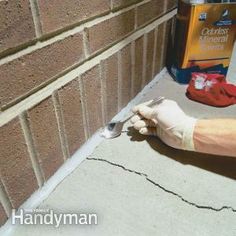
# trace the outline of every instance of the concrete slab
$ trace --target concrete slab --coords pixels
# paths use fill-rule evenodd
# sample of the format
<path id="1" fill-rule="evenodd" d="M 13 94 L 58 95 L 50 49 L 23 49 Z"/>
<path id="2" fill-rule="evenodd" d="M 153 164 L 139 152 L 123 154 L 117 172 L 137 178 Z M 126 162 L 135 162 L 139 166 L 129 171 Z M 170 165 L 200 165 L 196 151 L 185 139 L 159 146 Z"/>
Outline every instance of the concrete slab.
<path id="1" fill-rule="evenodd" d="M 119 138 L 112 140 L 104 140 L 100 146 L 69 176 L 65 179 L 39 208 L 50 209 L 61 212 L 98 213 L 98 226 L 62 226 L 56 229 L 51 226 L 19 226 L 12 235 L 18 236 L 57 235 L 102 235 L 139 236 L 148 235 L 211 236 L 236 236 L 236 186 L 235 182 L 236 176 L 236 159 L 181 151 L 168 147 L 156 138 L 141 136 L 127 124 L 123 133 Z M 190 101 L 184 95 L 186 86 L 177 85 L 167 74 L 158 83 L 154 85 L 151 91 L 143 97 L 143 101 L 160 95 L 171 99 L 175 99 L 187 113 L 199 117 L 235 117 L 236 111 L 236 105 L 229 108 L 214 108 Z"/>
<path id="2" fill-rule="evenodd" d="M 98 226 L 89 227 L 71 226 L 61 226 L 58 230 L 48 226 L 28 227 L 23 227 L 18 230 L 16 235 L 120 235 L 124 236 L 129 235 L 224 235 L 235 235 L 235 224 L 236 216 L 231 209 L 217 210 L 210 209 L 210 205 L 205 208 L 201 208 L 193 202 L 190 204 L 181 199 L 188 196 L 179 196 L 166 187 L 159 187 L 158 179 L 154 180 L 147 178 L 143 175 L 108 162 L 95 160 L 91 159 L 84 162 L 77 171 L 66 180 L 48 199 L 41 207 L 53 209 L 60 209 L 60 211 L 87 212 L 97 212 L 99 218 L 99 222 Z M 223 198 L 221 203 L 224 204 Z"/>
<path id="3" fill-rule="evenodd" d="M 158 82 L 160 83 L 155 84 L 153 87 L 143 99 L 145 101 L 149 99 L 151 99 L 158 96 L 163 96 L 166 98 L 175 100 L 181 107 L 186 113 L 198 118 L 202 118 L 219 117 L 223 118 L 224 117 L 236 117 L 236 106 L 232 106 L 225 108 L 217 108 L 201 104 L 197 102 L 194 102 L 186 98 L 185 94 L 187 87 L 187 85 L 181 85 L 177 83 L 167 74 Z"/>

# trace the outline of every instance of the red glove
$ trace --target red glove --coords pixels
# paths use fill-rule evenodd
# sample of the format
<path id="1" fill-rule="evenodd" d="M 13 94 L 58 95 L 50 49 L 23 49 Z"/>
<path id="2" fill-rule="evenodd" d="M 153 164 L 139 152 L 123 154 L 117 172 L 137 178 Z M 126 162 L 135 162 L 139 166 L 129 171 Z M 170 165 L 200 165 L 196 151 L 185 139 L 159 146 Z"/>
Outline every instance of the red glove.
<path id="1" fill-rule="evenodd" d="M 188 98 L 195 101 L 209 105 L 219 107 L 224 107 L 236 104 L 236 86 L 232 84 L 228 84 L 225 79 L 224 75 L 216 74 L 194 73 L 192 73 L 192 78 L 187 89 L 187 93 L 186 94 Z"/>

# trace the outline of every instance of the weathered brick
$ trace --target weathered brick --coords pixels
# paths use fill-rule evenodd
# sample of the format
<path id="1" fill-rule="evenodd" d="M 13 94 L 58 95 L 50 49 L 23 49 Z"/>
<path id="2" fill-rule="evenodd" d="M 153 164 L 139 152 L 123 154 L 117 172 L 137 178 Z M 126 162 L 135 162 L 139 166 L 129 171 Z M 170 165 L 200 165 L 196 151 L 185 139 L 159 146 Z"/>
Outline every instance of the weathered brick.
<path id="1" fill-rule="evenodd" d="M 110 0 L 89 0 L 91 1 L 83 0 L 71 0 L 67 1 L 63 0 L 53 0 L 47 1 L 43 0 L 39 0 L 38 2 L 42 28 L 43 33 L 48 33 L 59 30 L 63 28 L 80 22 L 88 19 L 95 16 L 103 14 L 108 11 L 109 11 L 110 7 Z"/>
<path id="2" fill-rule="evenodd" d="M 154 29 L 147 34 L 147 42 L 146 57 L 145 74 L 145 81 L 146 83 L 150 82 L 153 78 L 152 76 L 153 66 L 154 46 Z"/>
<path id="3" fill-rule="evenodd" d="M 50 45 L 14 60 L 8 63 L 4 64 L 0 66 L 0 106 L 2 107 L 12 102 L 17 99 L 20 99 L 28 95 L 41 86 L 42 86 L 65 70 L 66 70 L 84 59 L 82 36 L 79 32 L 77 35 L 67 37 L 66 39 L 56 42 Z"/>
<path id="4" fill-rule="evenodd" d="M 25 141 L 22 129 L 18 118 L 15 119 L 0 128 L 0 167 L 1 179 L 4 185 L 5 189 L 14 208 L 18 208 L 38 187 L 36 177 L 33 170 L 32 165 Z"/>
<path id="5" fill-rule="evenodd" d="M 163 52 L 161 53 L 163 53 L 161 65 L 161 69 L 163 69 L 166 65 L 167 64 L 168 54 L 169 54 L 171 58 L 172 56 L 172 50 L 171 52 L 172 47 L 171 43 L 172 37 L 172 19 L 171 19 L 167 21 L 165 25 L 165 31 L 163 47 Z"/>
<path id="6" fill-rule="evenodd" d="M 120 102 L 121 108 L 125 107 L 130 100 L 131 98 L 131 84 L 132 72 L 131 53 L 131 45 L 128 45 L 120 51 L 120 60 L 121 58 L 120 65 L 120 72 L 119 72 L 121 77 L 120 92 Z"/>
<path id="7" fill-rule="evenodd" d="M 11 49 L 34 39 L 35 37 L 35 32 L 33 20 L 30 8 L 29 0 L 17 0 L 19 1 L 11 0 L 2 0 L 0 3 L 0 23 L 1 21 L 0 28 L 0 53 L 8 49 Z"/>
<path id="8" fill-rule="evenodd" d="M 176 16 L 171 19 L 171 23 L 169 27 L 170 27 L 169 36 L 167 47 L 166 54 L 167 55 L 166 64 L 166 65 L 169 69 L 173 63 L 173 54 L 174 48 L 175 32 L 176 20 Z"/>
<path id="9" fill-rule="evenodd" d="M 118 59 L 117 54 L 113 55 L 107 59 L 101 62 L 102 70 L 102 77 L 103 91 L 103 95 L 105 103 L 104 105 L 105 109 L 105 120 L 106 124 L 108 122 L 117 114 L 118 110 Z"/>
<path id="10" fill-rule="evenodd" d="M 107 48 L 111 44 L 116 42 L 123 38 L 134 30 L 135 21 L 135 17 L 134 10 L 130 10 L 112 18 L 106 20 L 91 27 L 86 29 L 87 34 L 89 42 L 88 41 L 90 55 L 91 54 L 93 54 L 99 51 L 99 50 Z M 104 34 L 104 30 L 106 31 Z"/>
<path id="11" fill-rule="evenodd" d="M 0 227 L 6 222 L 8 218 L 6 213 L 1 203 L 0 204 Z"/>
<path id="12" fill-rule="evenodd" d="M 144 1 L 142 0 L 112 0 L 112 9 L 114 9 L 126 7 L 139 2 Z"/>
<path id="13" fill-rule="evenodd" d="M 166 23 L 165 22 L 163 23 L 157 27 L 156 38 L 157 36 L 156 44 L 156 48 L 154 62 L 154 74 L 156 75 L 161 71 L 163 62 L 162 63 L 163 57 L 162 53 L 163 54 L 164 36 L 164 31 Z"/>
<path id="14" fill-rule="evenodd" d="M 58 91 L 61 108 L 63 116 L 64 125 L 65 127 L 65 131 L 68 143 L 70 155 L 73 155 L 76 150 L 85 142 L 85 134 L 84 130 L 85 124 L 83 124 L 83 113 L 80 95 L 79 83 L 80 82 L 76 79 L 71 82 L 62 88 Z"/>
<path id="15" fill-rule="evenodd" d="M 99 66 L 98 66 L 93 67 L 93 68 L 81 75 L 81 80 L 83 91 L 83 98 L 82 98 L 85 105 L 87 119 L 88 131 L 88 135 L 91 136 L 103 125 L 102 105 L 101 84 L 100 73 Z"/>
<path id="16" fill-rule="evenodd" d="M 142 87 L 143 69 L 143 50 L 144 40 L 143 36 L 139 38 L 135 41 L 135 66 L 134 73 L 133 90 L 133 96 L 135 96 L 141 91 Z"/>
<path id="17" fill-rule="evenodd" d="M 166 0 L 167 2 L 167 11 L 168 11 L 176 7 L 177 7 L 177 0 Z"/>
<path id="18" fill-rule="evenodd" d="M 32 108 L 28 112 L 28 118 L 32 135 L 38 158 L 41 169 L 46 180 L 56 172 L 58 168 L 62 165 L 63 161 L 63 155 L 60 140 L 57 122 L 53 104 L 51 97 L 43 101 L 39 104 Z"/>
<path id="19" fill-rule="evenodd" d="M 152 0 L 152 1 L 145 3 L 137 7 L 137 25 L 138 27 L 146 24 L 151 21 L 160 16 L 164 13 L 164 0 Z"/>

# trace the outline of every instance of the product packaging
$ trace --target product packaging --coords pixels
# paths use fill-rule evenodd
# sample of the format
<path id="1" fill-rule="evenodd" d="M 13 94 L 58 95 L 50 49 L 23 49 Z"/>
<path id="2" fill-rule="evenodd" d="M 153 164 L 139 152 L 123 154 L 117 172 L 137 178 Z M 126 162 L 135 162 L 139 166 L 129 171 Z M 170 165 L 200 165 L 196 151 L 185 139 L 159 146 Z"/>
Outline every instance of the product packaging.
<path id="1" fill-rule="evenodd" d="M 172 55 L 167 55 L 173 59 L 168 65 L 168 70 L 178 83 L 189 83 L 192 72 L 213 73 L 222 74 L 226 76 L 230 62 L 234 44 L 236 32 L 236 0 L 227 1 L 223 0 L 222 1 L 216 0 L 179 0 L 178 5 L 178 12 L 176 22 L 176 28 L 174 42 L 174 50 L 172 51 Z"/>

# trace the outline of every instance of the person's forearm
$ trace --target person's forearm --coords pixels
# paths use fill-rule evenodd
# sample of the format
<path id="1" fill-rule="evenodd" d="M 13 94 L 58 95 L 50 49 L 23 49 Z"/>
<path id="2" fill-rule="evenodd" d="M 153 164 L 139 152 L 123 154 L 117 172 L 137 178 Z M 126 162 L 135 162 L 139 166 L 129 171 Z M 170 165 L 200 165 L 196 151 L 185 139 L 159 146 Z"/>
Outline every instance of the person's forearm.
<path id="1" fill-rule="evenodd" d="M 198 120 L 195 127 L 194 131 L 193 138 L 195 149 L 198 152 L 208 153 L 213 154 L 220 155 L 224 155 L 236 157 L 236 119 L 214 119 L 212 120 Z"/>

